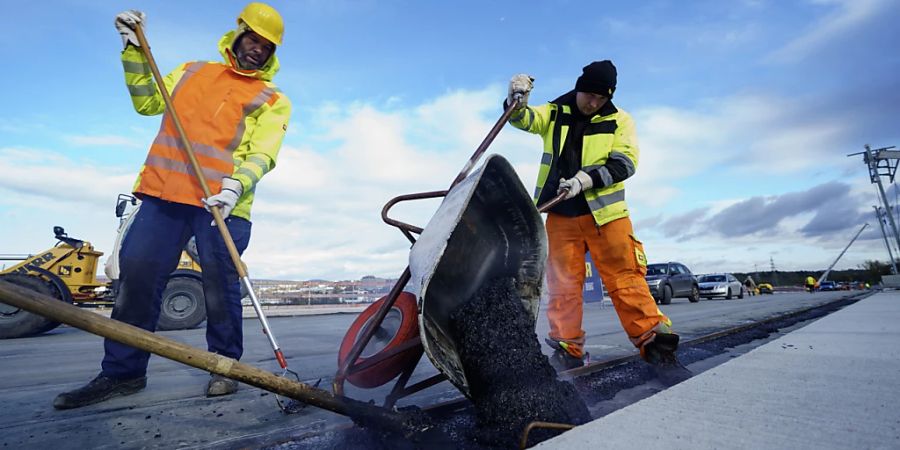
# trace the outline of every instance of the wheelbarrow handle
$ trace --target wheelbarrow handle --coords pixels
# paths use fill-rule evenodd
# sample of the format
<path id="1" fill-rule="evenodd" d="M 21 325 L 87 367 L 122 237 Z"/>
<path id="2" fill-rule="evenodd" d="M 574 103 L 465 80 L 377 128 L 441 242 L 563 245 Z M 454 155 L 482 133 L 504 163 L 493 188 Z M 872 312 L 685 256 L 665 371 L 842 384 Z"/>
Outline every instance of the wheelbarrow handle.
<path id="1" fill-rule="evenodd" d="M 512 102 L 506 108 L 501 116 L 467 162 L 455 179 L 448 190 L 452 189 L 454 186 L 466 178 L 478 160 L 488 148 L 519 104 L 521 99 L 515 97 Z"/>
<path id="2" fill-rule="evenodd" d="M 547 212 L 551 208 L 559 203 L 564 200 L 565 196 L 568 194 L 568 190 L 566 189 L 550 200 L 542 205 L 538 206 L 538 211 L 541 213 Z"/>
<path id="3" fill-rule="evenodd" d="M 424 229 L 389 217 L 388 214 L 389 210 L 398 203 L 405 201 L 434 198 L 445 197 L 448 191 L 434 191 L 402 195 L 393 198 L 386 203 L 382 210 L 381 216 L 384 222 L 388 224 L 396 227 L 409 239 L 411 243 L 415 243 L 415 239 L 411 233 L 421 234 Z"/>

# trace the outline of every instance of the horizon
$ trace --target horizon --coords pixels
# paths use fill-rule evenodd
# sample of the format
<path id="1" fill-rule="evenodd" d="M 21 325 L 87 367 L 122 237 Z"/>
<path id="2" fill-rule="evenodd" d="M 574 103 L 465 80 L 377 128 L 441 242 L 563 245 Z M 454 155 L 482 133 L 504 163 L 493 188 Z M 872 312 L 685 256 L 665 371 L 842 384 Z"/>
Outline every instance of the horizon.
<path id="1" fill-rule="evenodd" d="M 674 2 L 663 0 L 589 8 L 579 1 L 412 3 L 337 0 L 333 1 L 270 2 L 285 17 L 285 44 L 276 50 L 282 66 L 274 81 L 293 102 L 294 114 L 275 169 L 260 181 L 253 212 L 253 235 L 243 259 L 253 274 L 272 279 L 355 279 L 367 274 L 396 279 L 408 263 L 409 242 L 379 218 L 383 204 L 396 195 L 445 189 L 499 116 L 510 76 L 525 72 L 536 78 L 530 102 L 538 105 L 571 89 L 584 64 L 610 58 L 618 68 L 619 80 L 614 103 L 634 116 L 641 153 L 636 175 L 625 183 L 634 230 L 650 261 L 678 260 L 697 272 L 751 272 L 754 267 L 768 267 L 770 258 L 786 270 L 830 265 L 863 223 L 877 224 L 872 208 L 879 200 L 860 156 L 847 157 L 869 143 L 875 148 L 899 145 L 900 63 L 890 42 L 900 42 L 900 3 L 887 0 L 762 0 Z M 220 60 L 215 43 L 232 27 L 245 1 L 194 1 L 188 11 L 175 1 L 92 2 L 61 0 L 26 3 L 0 21 L 13 38 L 0 43 L 0 56 L 11 64 L 26 55 L 41 55 L 27 70 L 6 70 L 0 76 L 9 106 L 0 116 L 0 253 L 36 253 L 53 245 L 52 226 L 61 224 L 71 236 L 89 241 L 108 257 L 118 224 L 113 212 L 116 194 L 129 192 L 161 120 L 135 114 L 123 81 L 120 40 L 112 21 L 122 9 L 135 8 L 147 12 L 146 35 L 163 74 L 188 60 Z M 510 159 L 528 193 L 533 189 L 541 155 L 541 139 L 506 125 L 488 151 Z M 889 261 L 880 229 L 870 225 L 834 269 L 854 268 L 868 260 Z M 395 207 L 398 219 L 424 228 L 439 202 L 424 201 Z M 900 189 L 885 178 L 888 199 L 897 204 Z M 566 24 L 547 34 L 547 23 Z"/>

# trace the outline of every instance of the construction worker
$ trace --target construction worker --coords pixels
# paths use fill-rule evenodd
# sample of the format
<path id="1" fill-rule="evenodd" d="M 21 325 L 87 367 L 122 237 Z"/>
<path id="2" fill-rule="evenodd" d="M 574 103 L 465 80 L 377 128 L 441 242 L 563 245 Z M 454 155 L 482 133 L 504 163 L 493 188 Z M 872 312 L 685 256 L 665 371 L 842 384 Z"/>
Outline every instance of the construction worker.
<path id="1" fill-rule="evenodd" d="M 805 285 L 808 292 L 810 293 L 814 293 L 816 288 L 816 279 L 811 276 L 807 276 L 805 281 Z"/>
<path id="2" fill-rule="evenodd" d="M 645 281 L 647 259 L 641 242 L 635 237 L 625 201 L 624 181 L 635 173 L 639 154 L 634 123 L 630 115 L 616 107 L 611 101 L 616 88 L 617 72 L 612 62 L 605 60 L 586 65 L 573 90 L 546 104 L 531 107 L 527 102 L 534 80 L 527 74 L 515 75 L 510 82 L 506 106 L 518 98 L 520 102 L 508 121 L 515 127 L 542 136 L 544 145 L 534 198 L 537 204 L 543 204 L 565 191 L 565 199 L 549 210 L 546 221 L 549 244 L 547 280 L 549 289 L 549 304 L 547 315 L 550 327 L 548 343 L 553 347 L 557 367 L 570 368 L 582 365 L 587 358 L 584 351 L 585 333 L 582 327 L 583 308 L 582 291 L 585 252 L 589 251 L 625 331 L 644 359 L 657 367 L 674 367 L 686 372 L 674 356 L 680 338 L 672 331 L 671 322 L 658 308 Z"/>
<path id="3" fill-rule="evenodd" d="M 133 190 L 143 202 L 123 243 L 119 257 L 121 285 L 111 317 L 153 332 L 156 327 L 162 295 L 168 275 L 176 269 L 180 254 L 191 236 L 195 236 L 202 272 L 207 314 L 207 342 L 209 351 L 238 360 L 243 355 L 240 281 L 219 230 L 215 228 L 208 207 L 219 207 L 239 253 L 247 247 L 251 233 L 250 212 L 257 183 L 275 164 L 291 112 L 291 101 L 270 81 L 280 67 L 275 48 L 282 43 L 283 21 L 277 10 L 263 3 L 249 3 L 238 16 L 236 28 L 224 34 L 218 45 L 225 62 L 194 62 L 182 64 L 165 78 L 165 84 L 211 190 L 215 194 L 205 199 L 170 114 L 166 111 Z M 101 373 L 84 387 L 58 395 L 53 404 L 58 409 L 76 408 L 142 390 L 146 385 L 147 352 L 107 339 Z M 136 111 L 143 115 L 163 114 L 166 108 L 134 30 L 146 17 L 140 11 L 127 11 L 116 16 L 115 25 L 123 39 L 122 59 L 127 87 Z M 207 396 L 232 394 L 237 390 L 237 382 L 214 374 L 207 385 Z"/>
<path id="4" fill-rule="evenodd" d="M 749 274 L 744 281 L 744 285 L 750 296 L 755 296 L 758 292 L 758 290 L 755 282 Z"/>

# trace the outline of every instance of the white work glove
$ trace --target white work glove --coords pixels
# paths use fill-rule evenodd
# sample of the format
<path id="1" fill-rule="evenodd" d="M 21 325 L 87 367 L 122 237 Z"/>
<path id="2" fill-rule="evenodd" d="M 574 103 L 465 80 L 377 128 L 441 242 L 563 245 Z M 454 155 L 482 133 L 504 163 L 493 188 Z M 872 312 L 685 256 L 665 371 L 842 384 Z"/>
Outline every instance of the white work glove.
<path id="1" fill-rule="evenodd" d="M 222 187 L 219 193 L 208 198 L 202 200 L 205 208 L 209 211 L 211 207 L 220 207 L 223 220 L 228 217 L 234 208 L 243 191 L 243 187 L 239 181 L 232 178 L 226 177 L 222 179 Z M 215 220 L 210 224 L 215 226 Z"/>
<path id="2" fill-rule="evenodd" d="M 123 47 L 127 47 L 129 43 L 136 47 L 140 47 L 135 30 L 138 24 L 142 24 L 146 15 L 142 12 L 137 10 L 128 10 L 117 15 L 115 19 L 115 26 L 122 38 L 123 43 Z"/>
<path id="3" fill-rule="evenodd" d="M 585 171 L 578 171 L 575 176 L 567 180 L 561 178 L 557 192 L 557 195 L 561 194 L 564 190 L 568 190 L 564 200 L 570 199 L 582 192 L 593 187 L 593 180 Z"/>
<path id="4" fill-rule="evenodd" d="M 519 99 L 519 102 L 516 109 L 520 109 L 527 106 L 528 98 L 530 92 L 533 88 L 533 84 L 534 78 L 527 74 L 517 74 L 511 78 L 509 85 L 508 92 L 507 105 L 512 104 L 518 95 Z"/>

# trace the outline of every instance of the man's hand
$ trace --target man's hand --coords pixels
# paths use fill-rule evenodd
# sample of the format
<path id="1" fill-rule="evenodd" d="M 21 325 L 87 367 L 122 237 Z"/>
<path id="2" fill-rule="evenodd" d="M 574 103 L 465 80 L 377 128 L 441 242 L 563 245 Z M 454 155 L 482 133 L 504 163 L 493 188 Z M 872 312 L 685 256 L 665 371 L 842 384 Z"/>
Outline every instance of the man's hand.
<path id="1" fill-rule="evenodd" d="M 123 42 L 123 46 L 127 48 L 128 44 L 131 44 L 136 47 L 140 47 L 135 30 L 136 26 L 143 23 L 145 16 L 143 12 L 135 10 L 128 10 L 117 15 L 115 19 L 115 26 L 122 38 Z"/>
<path id="2" fill-rule="evenodd" d="M 223 220 L 228 217 L 234 208 L 243 191 L 243 187 L 239 181 L 235 179 L 226 177 L 222 179 L 222 187 L 219 193 L 206 199 L 202 199 L 204 206 L 208 211 L 213 207 L 220 207 Z M 214 220 L 210 225 L 215 225 Z"/>
<path id="3" fill-rule="evenodd" d="M 593 181 L 587 173 L 583 171 L 578 171 L 575 176 L 567 180 L 562 178 L 561 177 L 557 194 L 558 195 L 566 189 L 567 193 L 563 200 L 571 199 L 582 192 L 593 187 Z"/>
<path id="4" fill-rule="evenodd" d="M 512 77 L 509 84 L 507 104 L 512 104 L 514 100 L 518 98 L 519 102 L 516 109 L 520 109 L 527 106 L 528 98 L 529 94 L 533 87 L 534 78 L 533 78 L 527 74 L 519 74 Z"/>

